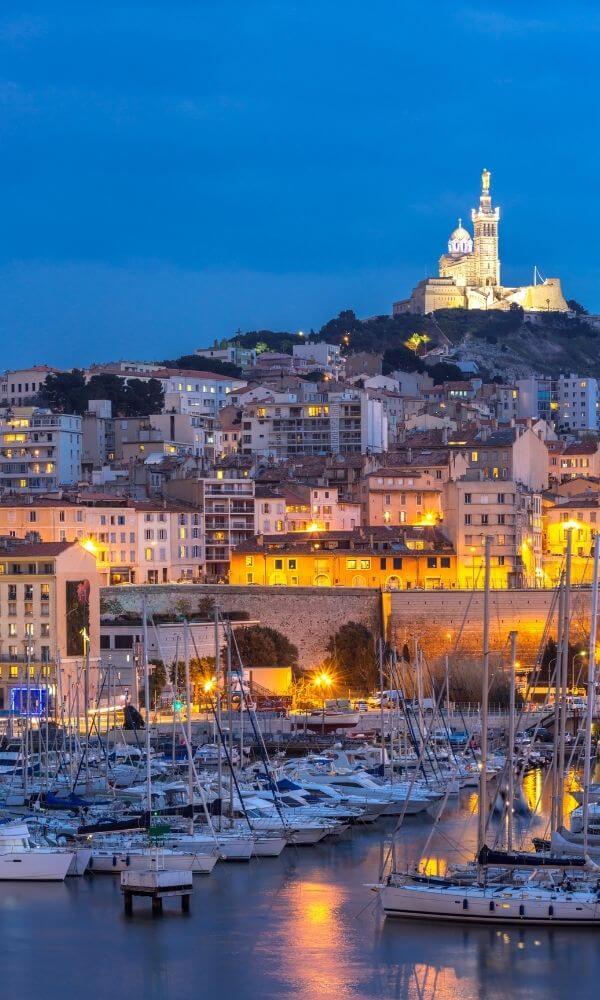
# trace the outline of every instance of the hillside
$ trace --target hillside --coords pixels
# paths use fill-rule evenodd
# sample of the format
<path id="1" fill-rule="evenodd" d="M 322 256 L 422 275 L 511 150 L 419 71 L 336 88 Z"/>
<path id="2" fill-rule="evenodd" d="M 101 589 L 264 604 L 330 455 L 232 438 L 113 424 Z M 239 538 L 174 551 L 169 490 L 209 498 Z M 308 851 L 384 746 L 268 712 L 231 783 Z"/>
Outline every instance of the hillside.
<path id="1" fill-rule="evenodd" d="M 535 372 L 548 374 L 571 371 L 600 378 L 600 332 L 582 316 L 557 313 L 528 315 L 518 308 L 507 312 L 452 310 L 440 311 L 431 316 L 402 315 L 398 316 L 381 315 L 362 320 L 351 310 L 346 310 L 307 336 L 289 332 L 255 331 L 237 335 L 229 342 L 291 353 L 293 344 L 325 339 L 330 342 L 340 344 L 344 353 L 365 351 L 384 354 L 384 372 L 395 368 L 413 371 L 426 369 L 422 355 L 436 346 L 449 347 L 452 359 L 474 359 L 487 377 L 515 378 Z M 443 377 L 456 377 L 449 369 Z M 420 341 L 414 334 L 425 335 Z"/>

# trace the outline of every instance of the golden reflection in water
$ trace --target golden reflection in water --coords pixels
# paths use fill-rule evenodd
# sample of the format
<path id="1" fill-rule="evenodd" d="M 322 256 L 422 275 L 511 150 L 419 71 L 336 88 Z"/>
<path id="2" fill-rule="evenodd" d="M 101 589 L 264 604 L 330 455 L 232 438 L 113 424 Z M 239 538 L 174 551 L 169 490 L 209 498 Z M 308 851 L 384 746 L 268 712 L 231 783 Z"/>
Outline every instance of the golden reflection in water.
<path id="1" fill-rule="evenodd" d="M 563 813 L 566 818 L 579 804 L 571 792 L 581 790 L 581 780 L 574 771 L 569 771 L 565 777 L 563 788 Z"/>
<path id="2" fill-rule="evenodd" d="M 472 791 L 469 795 L 467 803 L 467 807 L 468 811 L 472 814 L 476 814 L 478 810 L 478 791 Z"/>
<path id="3" fill-rule="evenodd" d="M 419 865 L 419 870 L 424 874 L 430 876 L 443 876 L 447 873 L 448 865 L 446 859 L 438 857 L 421 857 Z"/>
<path id="4" fill-rule="evenodd" d="M 344 933 L 341 910 L 344 899 L 344 889 L 340 885 L 322 882 L 302 881 L 289 887 L 289 895 L 285 909 L 285 923 L 280 926 L 283 938 L 281 951 L 282 961 L 281 973 L 294 987 L 299 997 L 317 997 L 331 994 L 342 997 L 347 989 L 352 942 Z"/>
<path id="5" fill-rule="evenodd" d="M 396 989 L 395 996 L 408 998 L 408 1000 L 455 1000 L 460 996 L 464 996 L 464 981 L 462 985 L 454 969 L 449 965 L 442 968 L 423 963 L 406 964 L 396 982 Z"/>
<path id="6" fill-rule="evenodd" d="M 527 771 L 524 775 L 522 784 L 524 796 L 528 806 L 531 811 L 537 813 L 541 812 L 543 783 L 543 773 L 541 769 Z"/>

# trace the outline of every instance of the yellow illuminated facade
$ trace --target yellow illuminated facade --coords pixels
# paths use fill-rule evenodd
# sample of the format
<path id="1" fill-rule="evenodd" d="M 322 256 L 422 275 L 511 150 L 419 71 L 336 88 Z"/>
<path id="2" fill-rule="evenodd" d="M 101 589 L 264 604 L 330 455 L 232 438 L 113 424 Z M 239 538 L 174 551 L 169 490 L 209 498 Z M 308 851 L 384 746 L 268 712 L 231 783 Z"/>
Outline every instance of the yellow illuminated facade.
<path id="1" fill-rule="evenodd" d="M 299 586 L 386 588 L 402 590 L 417 588 L 429 589 L 450 588 L 456 585 L 456 561 L 453 554 L 440 554 L 421 549 L 400 553 L 343 549 L 329 550 L 317 542 L 309 548 L 289 546 L 284 549 L 266 547 L 252 551 L 233 550 L 231 560 L 230 583 L 234 585 Z"/>

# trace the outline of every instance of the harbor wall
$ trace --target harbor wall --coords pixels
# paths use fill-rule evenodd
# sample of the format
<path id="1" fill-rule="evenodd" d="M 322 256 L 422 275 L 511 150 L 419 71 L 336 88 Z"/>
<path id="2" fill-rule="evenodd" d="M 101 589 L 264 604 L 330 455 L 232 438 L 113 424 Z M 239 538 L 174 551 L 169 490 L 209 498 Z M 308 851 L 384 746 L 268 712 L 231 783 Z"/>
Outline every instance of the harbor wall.
<path id="1" fill-rule="evenodd" d="M 381 629 L 381 591 L 363 588 L 279 587 L 168 584 L 164 585 L 108 587 L 102 589 L 102 614 L 117 614 L 119 610 L 141 614 L 142 594 L 146 594 L 149 612 L 191 614 L 198 611 L 207 600 L 216 601 L 221 611 L 243 613 L 250 619 L 281 631 L 299 650 L 299 666 L 306 668 L 316 667 L 325 656 L 327 640 L 345 623 L 352 620 L 365 625 L 377 635 Z"/>
<path id="2" fill-rule="evenodd" d="M 481 656 L 483 621 L 483 591 L 454 591 L 408 591 L 385 593 L 383 597 L 383 612 L 388 636 L 399 648 L 417 638 L 425 653 L 432 660 L 440 659 L 447 652 L 471 656 Z M 490 595 L 490 649 L 494 654 L 508 657 L 510 631 L 517 631 L 518 660 L 526 666 L 534 662 L 548 621 L 550 625 L 549 634 L 557 638 L 557 599 L 554 590 L 493 590 Z M 571 596 L 571 641 L 587 640 L 589 635 L 591 594 L 589 588 L 573 589 Z"/>
<path id="3" fill-rule="evenodd" d="M 362 623 L 378 635 L 383 624 L 389 639 L 399 648 L 417 638 L 430 660 L 440 659 L 448 652 L 477 657 L 481 655 L 483 619 L 483 593 L 457 590 L 401 591 L 384 592 L 374 589 L 165 584 L 145 586 L 105 587 L 102 591 L 103 614 L 118 613 L 119 609 L 140 614 L 142 605 L 142 594 L 146 594 L 149 611 L 182 614 L 197 612 L 207 600 L 216 601 L 223 612 L 236 612 L 282 632 L 298 647 L 300 666 L 308 668 L 318 665 L 324 657 L 327 640 L 344 623 L 352 620 Z M 493 653 L 508 656 L 510 630 L 517 630 L 518 658 L 526 666 L 534 661 L 550 615 L 550 634 L 556 638 L 557 599 L 554 590 L 497 590 L 490 595 L 490 647 Z M 571 600 L 571 641 L 587 640 L 589 632 L 590 589 L 573 589 Z"/>

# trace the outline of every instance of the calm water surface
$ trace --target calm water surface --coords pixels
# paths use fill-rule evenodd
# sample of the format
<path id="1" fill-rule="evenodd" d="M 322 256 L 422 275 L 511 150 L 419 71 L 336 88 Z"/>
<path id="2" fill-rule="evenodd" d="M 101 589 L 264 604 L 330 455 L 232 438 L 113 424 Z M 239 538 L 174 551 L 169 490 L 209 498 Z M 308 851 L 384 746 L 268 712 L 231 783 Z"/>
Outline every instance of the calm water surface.
<path id="1" fill-rule="evenodd" d="M 163 918 L 153 919 L 146 901 L 135 902 L 133 919 L 124 918 L 118 879 L 109 876 L 69 880 L 63 885 L 24 885 L 0 883 L 0 932 L 2 944 L 2 994 L 8 998 L 93 998 L 142 997 L 146 1000 L 195 997 L 246 1000 L 295 997 L 340 1000 L 364 998 L 500 998 L 597 997 L 600 977 L 600 931 L 460 927 L 382 919 L 375 896 L 364 885 L 376 879 L 382 853 L 388 849 L 392 826 L 389 822 L 374 829 L 355 829 L 338 840 L 307 848 L 287 849 L 279 859 L 260 859 L 247 864 L 219 864 L 210 877 L 196 879 L 190 917 L 183 917 L 172 902 L 166 904 Z M 472 814 L 476 797 L 464 795 L 441 825 L 429 853 L 429 868 L 443 870 L 445 858 L 457 859 L 471 850 L 476 829 Z M 426 818 L 407 821 L 399 842 L 399 861 L 420 856 L 430 826 Z M 525 791 L 530 802 L 540 797 L 542 776 L 530 775 Z M 543 817 L 534 821 L 537 832 L 543 832 Z"/>

